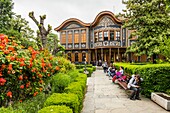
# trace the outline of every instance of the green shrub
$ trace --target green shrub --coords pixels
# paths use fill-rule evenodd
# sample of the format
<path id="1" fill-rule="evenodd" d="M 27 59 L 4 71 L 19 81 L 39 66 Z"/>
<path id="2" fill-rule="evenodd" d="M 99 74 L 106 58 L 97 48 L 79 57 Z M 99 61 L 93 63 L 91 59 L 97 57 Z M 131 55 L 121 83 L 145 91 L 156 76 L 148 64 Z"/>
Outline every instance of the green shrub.
<path id="1" fill-rule="evenodd" d="M 79 110 L 79 112 L 82 108 L 83 99 L 84 95 L 84 92 L 81 85 L 81 82 L 71 82 L 73 83 L 69 84 L 69 86 L 65 88 L 65 92 L 68 93 L 73 93 L 77 95 L 80 103 Z"/>
<path id="2" fill-rule="evenodd" d="M 93 68 L 87 68 L 87 71 L 90 72 L 86 75 L 89 77 L 91 77 L 91 75 L 93 72 Z"/>
<path id="3" fill-rule="evenodd" d="M 46 95 L 48 94 L 41 93 L 37 95 L 37 96 L 27 100 L 24 100 L 24 101 L 20 103 L 21 102 L 15 103 L 13 104 L 13 108 L 15 111 L 24 111 L 22 113 L 37 113 L 38 111 L 39 110 L 43 108 L 45 100 L 49 97 L 50 94 Z M 22 112 L 18 112 L 20 113 Z"/>
<path id="4" fill-rule="evenodd" d="M 89 68 L 92 68 L 93 67 L 92 64 L 85 65 Z"/>
<path id="5" fill-rule="evenodd" d="M 75 78 L 75 82 L 80 82 L 80 84 L 82 88 L 83 93 L 84 93 L 86 86 L 87 79 L 87 75 L 85 74 L 80 73 L 76 79 Z"/>
<path id="6" fill-rule="evenodd" d="M 54 93 L 48 98 L 47 99 L 44 104 L 44 108 L 45 107 L 53 105 L 65 105 L 69 107 L 73 110 L 73 113 L 79 113 L 79 103 L 78 98 L 76 94 L 74 94 L 68 93 L 70 94 L 62 93 Z"/>
<path id="7" fill-rule="evenodd" d="M 37 112 L 40 113 L 74 113 L 71 111 L 73 110 L 68 107 L 63 105 L 64 106 L 56 106 L 52 105 L 54 106 L 49 106 L 44 108 Z"/>
<path id="8" fill-rule="evenodd" d="M 78 69 L 79 73 L 84 73 L 84 69 Z"/>
<path id="9" fill-rule="evenodd" d="M 0 109 L 0 113 L 14 113 L 13 109 L 12 108 L 12 107 L 5 108 L 3 107 L 1 108 Z"/>
<path id="10" fill-rule="evenodd" d="M 70 75 L 71 81 L 72 82 L 75 80 L 79 73 L 78 70 L 72 70 L 68 72 L 69 77 Z"/>
<path id="11" fill-rule="evenodd" d="M 96 71 L 96 66 L 91 67 L 93 68 L 93 71 Z"/>
<path id="12" fill-rule="evenodd" d="M 58 73 L 60 74 L 55 74 L 57 75 L 53 76 L 52 83 L 52 92 L 58 93 L 62 93 L 64 91 L 65 87 L 67 87 L 70 82 L 71 82 L 71 80 L 70 76 L 66 75 L 68 74 Z"/>
<path id="13" fill-rule="evenodd" d="M 76 65 L 76 69 L 83 69 L 85 66 L 86 65 Z"/>

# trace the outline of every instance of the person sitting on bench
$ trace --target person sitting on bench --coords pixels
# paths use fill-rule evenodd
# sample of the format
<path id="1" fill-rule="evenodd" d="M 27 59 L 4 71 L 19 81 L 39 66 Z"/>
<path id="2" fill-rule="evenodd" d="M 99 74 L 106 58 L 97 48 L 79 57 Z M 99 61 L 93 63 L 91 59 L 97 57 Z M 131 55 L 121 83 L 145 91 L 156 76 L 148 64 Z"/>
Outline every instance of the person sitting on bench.
<path id="1" fill-rule="evenodd" d="M 141 79 L 139 75 L 138 74 L 136 75 L 132 75 L 132 77 L 129 82 L 127 86 L 129 88 L 127 89 L 133 90 L 133 92 L 130 97 L 131 100 L 136 100 L 134 99 L 141 100 L 139 96 L 139 94 L 141 90 L 140 86 L 141 82 Z"/>

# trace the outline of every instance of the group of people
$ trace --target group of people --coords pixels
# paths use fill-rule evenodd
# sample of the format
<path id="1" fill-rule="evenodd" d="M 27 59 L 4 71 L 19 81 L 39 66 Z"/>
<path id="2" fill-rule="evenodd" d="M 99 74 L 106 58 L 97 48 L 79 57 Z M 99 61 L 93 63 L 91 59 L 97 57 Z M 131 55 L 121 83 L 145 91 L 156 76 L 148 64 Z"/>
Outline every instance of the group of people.
<path id="1" fill-rule="evenodd" d="M 124 69 L 121 65 L 118 71 L 115 66 L 116 65 L 114 65 L 111 63 L 109 68 L 106 61 L 105 61 L 102 66 L 104 71 L 104 73 L 108 73 L 106 75 L 110 76 L 109 77 L 110 80 L 111 78 L 112 82 L 115 82 L 116 80 L 121 81 L 123 81 L 127 83 L 128 84 L 127 87 L 128 89 L 133 90 L 133 91 L 130 97 L 131 100 L 141 100 L 139 96 L 140 90 L 141 92 L 141 87 L 140 87 L 142 79 L 143 78 L 140 78 L 139 74 L 135 74 L 130 77 L 129 75 L 124 74 Z"/>

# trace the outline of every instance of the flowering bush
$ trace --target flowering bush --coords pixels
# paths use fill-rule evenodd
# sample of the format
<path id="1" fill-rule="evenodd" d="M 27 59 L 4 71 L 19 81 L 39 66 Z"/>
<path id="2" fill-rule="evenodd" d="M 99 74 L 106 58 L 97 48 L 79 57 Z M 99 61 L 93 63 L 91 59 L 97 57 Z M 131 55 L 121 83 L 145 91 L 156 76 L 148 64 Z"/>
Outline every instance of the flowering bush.
<path id="1" fill-rule="evenodd" d="M 60 72 L 62 73 L 66 73 L 70 70 L 75 70 L 76 68 L 74 64 L 73 64 L 68 60 L 63 57 L 55 57 L 53 60 L 58 62 L 53 62 L 58 64 L 58 66 L 56 66 L 56 68 L 57 70 L 57 67 L 60 67 Z"/>
<path id="2" fill-rule="evenodd" d="M 22 99 L 25 99 L 32 96 L 35 96 L 45 88 L 43 87 L 47 84 L 46 82 L 50 77 L 52 75 L 60 70 L 57 59 L 54 59 L 52 55 L 46 50 L 40 50 L 42 51 L 35 50 L 31 47 L 27 48 L 29 49 L 24 49 L 24 48 L 20 43 L 15 41 L 13 37 L 8 38 L 6 35 L 0 34 L 0 106 L 7 106 L 7 105 L 10 101 L 14 101 L 19 100 L 17 101 L 22 101 Z"/>

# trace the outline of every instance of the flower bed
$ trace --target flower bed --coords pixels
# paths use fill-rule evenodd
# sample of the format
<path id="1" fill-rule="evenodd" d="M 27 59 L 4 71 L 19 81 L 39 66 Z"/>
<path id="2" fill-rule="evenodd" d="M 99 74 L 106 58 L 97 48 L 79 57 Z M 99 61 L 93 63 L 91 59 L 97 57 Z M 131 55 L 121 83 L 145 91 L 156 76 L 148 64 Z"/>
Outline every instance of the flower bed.
<path id="1" fill-rule="evenodd" d="M 40 50 L 34 50 L 31 46 L 27 49 L 26 49 L 18 42 L 12 37 L 8 38 L 6 35 L 0 34 L 0 106 L 7 106 L 13 101 L 21 101 L 30 97 L 36 96 L 39 92 L 43 91 L 51 75 L 52 75 L 60 70 L 60 68 L 58 65 L 57 59 L 53 59 L 53 57 L 47 50 L 43 50 L 39 51 Z"/>

